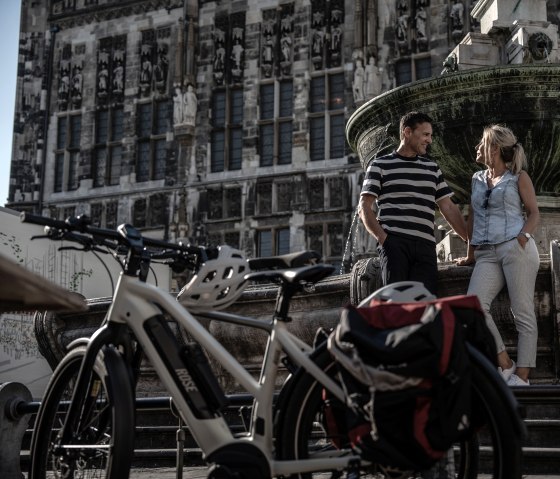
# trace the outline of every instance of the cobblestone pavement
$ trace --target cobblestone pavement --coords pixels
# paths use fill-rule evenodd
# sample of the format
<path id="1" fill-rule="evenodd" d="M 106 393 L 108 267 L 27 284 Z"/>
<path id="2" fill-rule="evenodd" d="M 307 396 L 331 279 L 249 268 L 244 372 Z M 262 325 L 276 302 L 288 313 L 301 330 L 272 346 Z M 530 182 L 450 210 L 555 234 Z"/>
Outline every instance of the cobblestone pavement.
<path id="1" fill-rule="evenodd" d="M 176 470 L 173 468 L 145 468 L 141 469 L 138 468 L 131 470 L 130 479 L 177 479 Z M 206 479 L 207 468 L 203 467 L 190 467 L 183 470 L 183 479 Z M 522 479 L 560 479 L 560 475 L 525 475 Z M 319 479 L 326 479 L 330 477 L 329 473 L 319 476 L 313 476 Z M 488 479 L 491 477 L 487 475 L 481 475 L 478 479 Z"/>

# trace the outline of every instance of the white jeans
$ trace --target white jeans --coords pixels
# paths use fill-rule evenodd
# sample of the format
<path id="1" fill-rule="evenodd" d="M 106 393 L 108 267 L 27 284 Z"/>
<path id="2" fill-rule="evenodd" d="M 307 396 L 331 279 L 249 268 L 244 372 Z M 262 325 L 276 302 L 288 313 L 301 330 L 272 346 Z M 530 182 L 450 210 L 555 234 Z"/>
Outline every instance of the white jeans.
<path id="1" fill-rule="evenodd" d="M 514 321 L 518 334 L 517 357 L 517 366 L 522 367 L 536 367 L 538 329 L 534 305 L 534 294 L 536 278 L 539 267 L 539 256 L 534 239 L 529 239 L 524 249 L 516 238 L 496 245 L 486 245 L 476 248 L 475 253 L 476 262 L 470 281 L 468 293 L 477 295 L 483 308 L 487 324 L 494 337 L 497 347 L 497 354 L 505 350 L 505 345 L 490 312 L 491 303 L 503 287 L 507 285 Z"/>

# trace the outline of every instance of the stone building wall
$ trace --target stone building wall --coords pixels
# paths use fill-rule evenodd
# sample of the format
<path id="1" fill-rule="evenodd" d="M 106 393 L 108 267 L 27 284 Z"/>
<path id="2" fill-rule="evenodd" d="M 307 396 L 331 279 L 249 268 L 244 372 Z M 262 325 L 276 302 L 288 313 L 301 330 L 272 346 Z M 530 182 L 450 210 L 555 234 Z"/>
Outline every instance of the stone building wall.
<path id="1" fill-rule="evenodd" d="M 440 74 L 444 60 L 467 33 L 479 28 L 469 15 L 475 0 L 238 0 L 234 1 L 144 0 L 121 2 L 108 0 L 23 0 L 9 207 L 61 218 L 85 212 L 99 225 L 110 227 L 129 221 L 153 236 L 203 243 L 227 243 L 242 248 L 251 256 L 312 248 L 320 250 L 328 261 L 349 263 L 372 253 L 374 245 L 354 219 L 363 170 L 355 154 L 344 143 L 344 121 L 368 99 L 407 82 Z M 550 1 L 547 7 L 550 20 L 558 24 L 558 6 Z"/>

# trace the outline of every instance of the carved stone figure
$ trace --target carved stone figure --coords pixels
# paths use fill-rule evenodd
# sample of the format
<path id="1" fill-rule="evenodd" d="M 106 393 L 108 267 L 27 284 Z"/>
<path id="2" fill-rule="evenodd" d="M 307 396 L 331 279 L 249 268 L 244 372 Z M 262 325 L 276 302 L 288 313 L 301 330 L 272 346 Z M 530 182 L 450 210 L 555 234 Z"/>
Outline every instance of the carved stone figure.
<path id="1" fill-rule="evenodd" d="M 71 90 L 71 94 L 72 102 L 75 107 L 81 106 L 82 94 L 82 65 L 76 64 L 73 68 L 72 83 Z"/>
<path id="2" fill-rule="evenodd" d="M 365 89 L 364 93 L 366 99 L 371 98 L 378 95 L 381 91 L 381 70 L 376 66 L 374 57 L 370 56 L 368 60 L 368 64 L 365 68 Z"/>
<path id="3" fill-rule="evenodd" d="M 452 30 L 462 30 L 463 28 L 464 7 L 463 3 L 459 0 L 455 0 L 453 5 L 452 5 L 450 14 Z"/>
<path id="4" fill-rule="evenodd" d="M 365 75 L 365 71 L 363 67 L 363 63 L 361 59 L 356 59 L 356 67 L 354 71 L 354 77 L 352 87 L 353 85 L 353 96 L 355 102 L 359 102 L 364 100 L 364 91 Z"/>
<path id="5" fill-rule="evenodd" d="M 184 96 L 183 115 L 184 123 L 188 125 L 193 125 L 195 124 L 197 109 L 197 97 L 192 84 L 187 85 L 187 90 Z"/>
<path id="6" fill-rule="evenodd" d="M 173 98 L 173 121 L 174 125 L 178 125 L 183 123 L 183 94 L 180 87 L 177 84 L 175 87 L 175 94 Z"/>
<path id="7" fill-rule="evenodd" d="M 415 23 L 417 35 L 417 39 L 427 39 L 426 32 L 426 26 L 427 14 L 423 7 L 420 7 L 416 13 L 415 19 Z"/>

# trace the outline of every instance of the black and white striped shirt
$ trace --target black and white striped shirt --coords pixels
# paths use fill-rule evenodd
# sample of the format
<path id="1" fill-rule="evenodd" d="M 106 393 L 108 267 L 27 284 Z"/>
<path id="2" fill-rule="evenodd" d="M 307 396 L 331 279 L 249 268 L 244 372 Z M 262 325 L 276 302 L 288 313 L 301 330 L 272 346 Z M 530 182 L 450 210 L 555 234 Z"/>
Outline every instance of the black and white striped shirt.
<path id="1" fill-rule="evenodd" d="M 454 195 L 446 183 L 439 167 L 434 161 L 424 157 L 418 156 L 411 158 L 403 157 L 394 152 L 388 155 L 375 159 L 367 169 L 361 193 L 363 195 L 368 194 L 376 196 L 378 221 L 387 232 L 430 241 L 435 243 L 434 228 L 434 220 L 436 203 L 442 199 Z"/>

